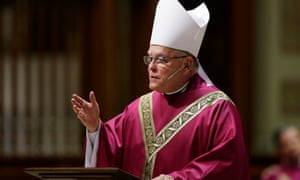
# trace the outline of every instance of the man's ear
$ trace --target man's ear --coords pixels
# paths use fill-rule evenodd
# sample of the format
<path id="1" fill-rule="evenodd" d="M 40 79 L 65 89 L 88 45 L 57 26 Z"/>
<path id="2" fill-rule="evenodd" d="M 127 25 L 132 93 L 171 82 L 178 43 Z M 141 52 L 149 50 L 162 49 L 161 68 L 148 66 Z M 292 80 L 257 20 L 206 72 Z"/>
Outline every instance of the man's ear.
<path id="1" fill-rule="evenodd" d="M 189 57 L 186 57 L 186 59 L 184 63 L 184 68 L 186 68 L 190 70 L 193 68 L 193 58 L 191 56 L 187 56 Z"/>

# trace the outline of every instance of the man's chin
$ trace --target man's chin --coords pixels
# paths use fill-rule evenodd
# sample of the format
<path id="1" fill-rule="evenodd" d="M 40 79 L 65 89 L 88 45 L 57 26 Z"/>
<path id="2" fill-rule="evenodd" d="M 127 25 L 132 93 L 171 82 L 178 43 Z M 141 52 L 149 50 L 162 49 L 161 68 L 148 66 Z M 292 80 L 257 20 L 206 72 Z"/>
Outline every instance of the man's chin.
<path id="1" fill-rule="evenodd" d="M 159 87 L 159 86 L 149 84 L 149 89 L 153 91 L 162 92 L 162 91 Z"/>
<path id="2" fill-rule="evenodd" d="M 149 89 L 153 91 L 157 91 L 157 87 L 156 89 L 155 86 L 149 86 Z"/>

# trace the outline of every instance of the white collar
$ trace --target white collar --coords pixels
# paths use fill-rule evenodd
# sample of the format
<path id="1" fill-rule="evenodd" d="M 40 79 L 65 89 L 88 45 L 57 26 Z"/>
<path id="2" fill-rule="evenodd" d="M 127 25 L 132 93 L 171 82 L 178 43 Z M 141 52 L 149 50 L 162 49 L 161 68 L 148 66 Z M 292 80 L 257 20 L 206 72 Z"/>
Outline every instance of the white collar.
<path id="1" fill-rule="evenodd" d="M 186 88 L 187 90 L 187 86 L 189 82 L 188 80 L 182 87 L 177 90 L 176 90 L 172 92 L 164 93 L 164 94 L 168 95 L 172 95 L 177 93 L 181 93 L 185 92 Z"/>

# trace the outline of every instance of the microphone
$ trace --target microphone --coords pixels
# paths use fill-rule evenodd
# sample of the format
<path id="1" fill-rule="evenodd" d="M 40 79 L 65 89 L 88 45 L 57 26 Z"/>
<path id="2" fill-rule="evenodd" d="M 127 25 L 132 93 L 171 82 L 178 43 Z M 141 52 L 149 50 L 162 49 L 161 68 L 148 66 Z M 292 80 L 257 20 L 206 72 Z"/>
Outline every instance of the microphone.
<path id="1" fill-rule="evenodd" d="M 179 68 L 167 78 L 168 80 L 172 78 L 182 70 L 186 67 L 184 64 Z"/>

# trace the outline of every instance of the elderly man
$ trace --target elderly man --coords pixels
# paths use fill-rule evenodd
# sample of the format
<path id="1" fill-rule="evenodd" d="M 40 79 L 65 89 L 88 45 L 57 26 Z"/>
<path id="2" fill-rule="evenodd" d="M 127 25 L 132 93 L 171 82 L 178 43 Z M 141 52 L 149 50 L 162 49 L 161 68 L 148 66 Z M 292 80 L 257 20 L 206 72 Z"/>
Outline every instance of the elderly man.
<path id="1" fill-rule="evenodd" d="M 248 159 L 245 146 L 241 121 L 237 108 L 231 100 L 211 82 L 199 63 L 197 57 L 209 19 L 209 11 L 204 3 L 193 9 L 188 11 L 176 0 L 160 0 L 157 6 L 148 54 L 144 58 L 144 62 L 148 66 L 149 80 L 149 87 L 152 91 L 135 100 L 126 107 L 122 113 L 105 122 L 101 121 L 99 109 L 94 93 L 90 91 L 89 102 L 74 94 L 72 98 L 73 109 L 82 123 L 87 129 L 86 156 L 85 167 L 118 167 L 142 179 L 219 179 L 244 180 L 249 179 Z"/>

